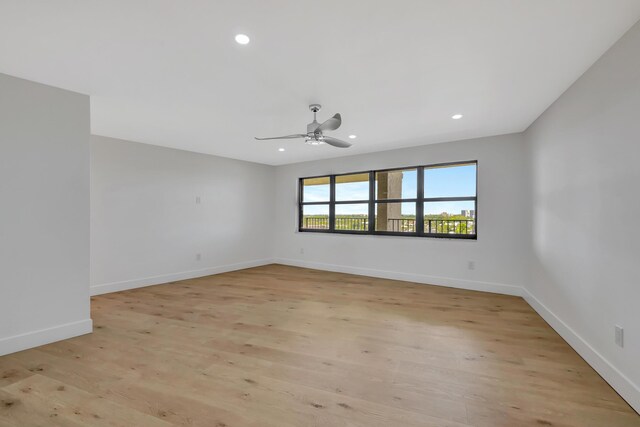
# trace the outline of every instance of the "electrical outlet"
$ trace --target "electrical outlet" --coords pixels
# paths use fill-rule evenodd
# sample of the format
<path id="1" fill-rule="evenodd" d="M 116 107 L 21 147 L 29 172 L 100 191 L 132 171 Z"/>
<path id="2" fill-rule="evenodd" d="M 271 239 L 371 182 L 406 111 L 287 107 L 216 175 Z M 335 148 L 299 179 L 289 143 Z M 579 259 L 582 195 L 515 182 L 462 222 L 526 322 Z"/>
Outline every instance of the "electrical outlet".
<path id="1" fill-rule="evenodd" d="M 624 347 L 624 330 L 622 326 L 616 325 L 615 326 L 615 342 L 620 348 Z"/>
<path id="2" fill-rule="evenodd" d="M 304 254 L 304 248 L 300 248 L 300 254 Z"/>
<path id="3" fill-rule="evenodd" d="M 201 204 L 201 198 L 200 196 L 196 196 L 195 201 L 196 204 Z"/>
<path id="4" fill-rule="evenodd" d="M 468 270 L 475 270 L 475 261 L 468 261 Z"/>
<path id="5" fill-rule="evenodd" d="M 196 259 L 197 261 L 201 261 L 201 254 L 199 253 L 196 254 Z"/>

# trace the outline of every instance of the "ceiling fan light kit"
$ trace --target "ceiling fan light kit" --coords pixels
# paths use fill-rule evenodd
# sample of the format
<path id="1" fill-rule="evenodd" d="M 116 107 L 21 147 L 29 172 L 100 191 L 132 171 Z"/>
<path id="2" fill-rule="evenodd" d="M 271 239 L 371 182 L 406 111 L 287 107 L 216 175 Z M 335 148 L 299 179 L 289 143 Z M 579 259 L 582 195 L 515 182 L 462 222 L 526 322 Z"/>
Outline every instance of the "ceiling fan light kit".
<path id="1" fill-rule="evenodd" d="M 276 137 L 261 138 L 255 137 L 256 140 L 296 139 L 299 138 L 304 138 L 305 142 L 310 145 L 316 145 L 327 144 L 339 148 L 348 148 L 353 144 L 339 139 L 324 135 L 323 132 L 337 130 L 341 124 L 341 115 L 338 113 L 322 123 L 319 123 L 316 118 L 316 114 L 321 108 L 321 104 L 310 104 L 309 109 L 313 112 L 314 116 L 313 122 L 312 122 L 307 125 L 307 130 L 306 134 L 295 134 Z"/>

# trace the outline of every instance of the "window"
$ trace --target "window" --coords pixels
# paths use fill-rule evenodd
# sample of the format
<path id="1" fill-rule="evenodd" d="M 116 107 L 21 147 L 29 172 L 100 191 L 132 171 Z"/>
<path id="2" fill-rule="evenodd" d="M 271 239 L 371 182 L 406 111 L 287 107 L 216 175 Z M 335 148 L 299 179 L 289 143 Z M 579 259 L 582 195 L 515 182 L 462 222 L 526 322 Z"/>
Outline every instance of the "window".
<path id="1" fill-rule="evenodd" d="M 477 231 L 477 161 L 333 175 L 300 179 L 299 206 L 299 231 L 359 234 L 372 234 L 475 239 Z"/>
<path id="2" fill-rule="evenodd" d="M 345 201 L 369 201 L 369 173 L 360 173 L 362 174 L 336 175 L 336 201 L 340 202 Z"/>
<path id="3" fill-rule="evenodd" d="M 408 233 L 417 233 L 416 220 L 417 188 L 417 178 L 418 172 L 417 168 L 407 169 L 376 171 L 375 175 L 375 232 Z"/>
<path id="4" fill-rule="evenodd" d="M 303 220 L 299 229 L 314 230 L 330 230 L 330 225 L 329 220 L 330 216 L 331 182 L 331 177 L 325 177 L 307 178 L 301 180 L 301 217 Z"/>
<path id="5" fill-rule="evenodd" d="M 341 231 L 365 233 L 369 231 L 369 210 L 370 188 L 370 172 L 362 173 L 339 175 L 335 176 L 335 216 L 334 231 Z"/>
<path id="6" fill-rule="evenodd" d="M 476 187 L 477 163 L 424 167 L 423 180 L 424 201 L 423 208 L 424 221 L 423 228 L 425 235 L 448 235 L 476 236 Z"/>

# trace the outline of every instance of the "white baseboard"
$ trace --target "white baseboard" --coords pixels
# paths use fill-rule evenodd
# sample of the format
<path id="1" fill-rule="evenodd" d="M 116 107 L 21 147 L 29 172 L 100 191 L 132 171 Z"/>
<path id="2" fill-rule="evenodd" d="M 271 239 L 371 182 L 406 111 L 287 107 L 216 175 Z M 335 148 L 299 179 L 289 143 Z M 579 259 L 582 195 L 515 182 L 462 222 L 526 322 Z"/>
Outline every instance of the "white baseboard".
<path id="1" fill-rule="evenodd" d="M 24 350 L 62 340 L 71 338 L 93 332 L 92 331 L 93 326 L 91 318 L 64 324 L 44 329 L 24 333 L 0 339 L 0 356 Z"/>
<path id="2" fill-rule="evenodd" d="M 259 266 L 265 265 L 273 263 L 273 259 L 261 259 L 232 264 L 182 272 L 181 272 L 116 282 L 94 285 L 90 286 L 90 293 L 92 296 L 155 285 L 176 281 L 196 278 Z"/>
<path id="3" fill-rule="evenodd" d="M 619 370 L 554 313 L 550 310 L 540 301 L 526 290 L 524 290 L 524 299 L 583 359 L 607 381 L 627 402 L 632 407 L 638 412 L 640 412 L 640 387 L 634 383 Z"/>
<path id="4" fill-rule="evenodd" d="M 523 296 L 523 288 L 519 286 L 504 284 L 443 277 L 374 269 L 322 263 L 282 258 L 276 258 L 272 262 L 280 264 L 314 269 L 380 278 L 413 282 L 441 286 L 477 291 L 481 291 L 508 295 L 519 296 Z"/>

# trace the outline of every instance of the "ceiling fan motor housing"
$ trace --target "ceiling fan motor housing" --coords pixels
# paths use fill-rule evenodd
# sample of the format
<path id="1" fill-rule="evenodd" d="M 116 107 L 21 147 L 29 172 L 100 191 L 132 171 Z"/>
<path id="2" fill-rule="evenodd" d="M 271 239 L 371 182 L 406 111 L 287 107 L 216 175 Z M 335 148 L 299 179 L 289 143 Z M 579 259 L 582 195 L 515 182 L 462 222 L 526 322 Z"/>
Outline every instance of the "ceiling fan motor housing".
<path id="1" fill-rule="evenodd" d="M 320 124 L 315 120 L 314 121 L 308 124 L 307 127 L 307 134 L 314 134 L 316 130 Z"/>
<path id="2" fill-rule="evenodd" d="M 319 104 L 311 104 L 310 103 L 309 108 L 314 114 L 314 118 L 313 122 L 309 123 L 307 126 L 307 142 L 309 142 L 308 139 L 312 137 L 312 135 L 316 130 L 318 128 L 319 124 L 316 119 L 316 113 L 321 109 L 321 105 Z"/>

